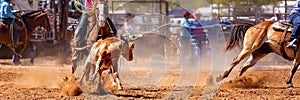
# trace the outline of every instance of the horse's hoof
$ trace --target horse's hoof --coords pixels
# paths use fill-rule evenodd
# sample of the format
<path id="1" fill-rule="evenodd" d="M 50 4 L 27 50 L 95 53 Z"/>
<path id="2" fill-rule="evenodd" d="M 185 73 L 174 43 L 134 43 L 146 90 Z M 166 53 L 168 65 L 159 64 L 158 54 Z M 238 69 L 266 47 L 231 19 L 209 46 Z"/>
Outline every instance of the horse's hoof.
<path id="1" fill-rule="evenodd" d="M 287 84 L 287 88 L 294 88 L 293 84 Z"/>
<path id="2" fill-rule="evenodd" d="M 223 80 L 224 79 L 223 75 L 220 75 L 216 78 L 216 82 L 219 82 Z"/>

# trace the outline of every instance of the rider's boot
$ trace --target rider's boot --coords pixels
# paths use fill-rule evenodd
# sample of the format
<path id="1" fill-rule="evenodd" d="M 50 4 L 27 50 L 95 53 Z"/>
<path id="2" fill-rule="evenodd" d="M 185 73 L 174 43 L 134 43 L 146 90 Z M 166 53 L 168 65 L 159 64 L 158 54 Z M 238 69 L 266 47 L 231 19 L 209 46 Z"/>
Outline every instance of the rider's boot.
<path id="1" fill-rule="evenodd" d="M 297 44 L 298 40 L 296 39 L 291 40 L 293 41 L 288 42 L 287 48 L 297 48 Z"/>

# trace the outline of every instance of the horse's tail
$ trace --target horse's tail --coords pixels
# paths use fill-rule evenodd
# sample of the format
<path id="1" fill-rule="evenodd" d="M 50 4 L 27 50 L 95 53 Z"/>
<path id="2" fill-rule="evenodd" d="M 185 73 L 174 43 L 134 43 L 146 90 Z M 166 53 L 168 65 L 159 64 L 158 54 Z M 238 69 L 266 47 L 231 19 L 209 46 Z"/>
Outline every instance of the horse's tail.
<path id="1" fill-rule="evenodd" d="M 229 51 L 230 50 L 237 45 L 238 47 L 242 48 L 243 46 L 244 37 L 247 30 L 252 26 L 254 25 L 252 24 L 248 24 L 249 23 L 245 24 L 238 24 L 234 25 L 228 38 L 227 39 L 226 43 L 225 44 L 225 51 Z"/>

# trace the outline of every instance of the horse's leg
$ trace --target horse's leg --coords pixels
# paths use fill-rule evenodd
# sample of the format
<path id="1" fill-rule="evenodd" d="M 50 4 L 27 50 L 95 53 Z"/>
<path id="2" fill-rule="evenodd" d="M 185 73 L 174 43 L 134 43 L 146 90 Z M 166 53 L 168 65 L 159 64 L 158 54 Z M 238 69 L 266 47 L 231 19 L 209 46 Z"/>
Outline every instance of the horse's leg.
<path id="1" fill-rule="evenodd" d="M 36 49 L 36 45 L 34 45 L 33 44 L 32 49 L 30 53 L 30 62 L 33 66 L 34 62 Z"/>
<path id="2" fill-rule="evenodd" d="M 14 54 L 13 54 L 12 58 L 12 62 L 16 65 L 20 65 L 21 64 L 20 57 Z"/>
<path id="3" fill-rule="evenodd" d="M 296 60 L 298 59 L 294 59 L 293 65 L 294 65 L 290 72 L 290 74 L 286 82 L 288 88 L 293 88 L 292 80 L 294 75 L 298 68 L 299 64 L 300 63 Z"/>
<path id="4" fill-rule="evenodd" d="M 231 64 L 232 66 L 231 65 L 230 69 L 226 70 L 223 75 L 218 76 L 216 79 L 217 83 L 218 82 L 222 80 L 227 77 L 228 77 L 228 76 L 235 66 L 242 60 L 251 53 L 251 50 L 244 48 L 240 53 L 234 60 Z"/>
<path id="5" fill-rule="evenodd" d="M 263 46 L 260 46 L 262 47 L 258 49 L 253 52 L 251 56 L 250 54 L 250 56 L 246 62 L 241 68 L 240 73 L 239 71 L 239 76 L 240 76 L 249 68 L 255 65 L 257 62 L 258 61 L 262 58 L 264 57 L 271 52 L 273 52 L 269 49 L 270 47 L 266 45 L 268 44 L 263 44 Z"/>

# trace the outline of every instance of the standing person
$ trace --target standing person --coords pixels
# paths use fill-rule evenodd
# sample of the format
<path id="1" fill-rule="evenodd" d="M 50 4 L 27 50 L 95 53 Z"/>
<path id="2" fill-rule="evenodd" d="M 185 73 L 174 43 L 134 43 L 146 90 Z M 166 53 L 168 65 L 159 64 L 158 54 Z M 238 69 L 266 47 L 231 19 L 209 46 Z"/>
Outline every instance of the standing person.
<path id="1" fill-rule="evenodd" d="M 80 0 L 82 4 L 86 6 L 82 8 L 82 14 L 80 18 L 79 24 L 78 24 L 76 29 L 74 33 L 74 36 L 75 48 L 79 48 L 85 46 L 86 44 L 86 39 L 85 39 L 88 34 L 87 32 L 88 32 L 89 23 L 88 18 L 89 18 L 89 14 L 87 13 L 88 9 L 91 9 L 92 8 L 92 4 L 93 0 Z M 77 62 L 79 58 L 80 51 L 75 51 L 75 52 L 72 57 L 72 72 L 73 74 L 76 69 L 77 67 Z M 88 53 L 87 51 L 83 51 L 86 52 L 87 55 Z"/>
<path id="2" fill-rule="evenodd" d="M 300 31 L 299 32 L 300 18 L 300 0 L 297 0 L 297 1 L 294 6 L 292 11 L 291 12 L 290 17 L 290 21 L 294 26 L 294 27 L 291 34 L 290 39 L 289 39 L 287 47 L 289 48 L 290 47 L 297 48 L 297 43 L 298 39 L 297 41 L 297 36 Z"/>
<path id="3" fill-rule="evenodd" d="M 191 51 L 190 40 L 191 28 L 191 24 L 188 19 L 191 17 L 191 16 L 190 12 L 186 11 L 183 12 L 183 17 L 184 17 L 180 25 L 180 37 L 179 39 L 181 48 L 180 52 L 181 50 L 181 54 L 183 58 L 181 58 L 185 61 L 189 61 L 191 58 Z"/>
<path id="4" fill-rule="evenodd" d="M 201 45 L 201 40 L 203 40 L 206 34 L 205 35 L 204 29 L 203 29 L 200 21 L 201 21 L 202 14 L 197 12 L 198 13 L 194 12 L 196 13 L 193 13 L 194 18 L 191 22 L 191 26 L 194 27 L 196 27 L 191 29 L 192 35 L 191 33 L 192 38 L 194 38 L 198 44 L 199 48 Z"/>

